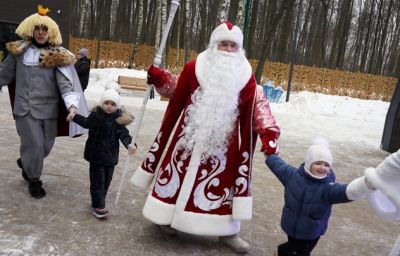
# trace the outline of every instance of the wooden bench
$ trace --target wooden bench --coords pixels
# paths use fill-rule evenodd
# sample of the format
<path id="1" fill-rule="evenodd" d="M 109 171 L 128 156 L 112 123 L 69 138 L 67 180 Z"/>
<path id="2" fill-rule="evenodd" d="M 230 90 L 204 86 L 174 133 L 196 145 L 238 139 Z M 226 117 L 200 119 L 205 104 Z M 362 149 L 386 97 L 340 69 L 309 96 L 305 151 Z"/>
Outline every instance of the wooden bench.
<path id="1" fill-rule="evenodd" d="M 147 84 L 147 80 L 145 78 L 141 78 L 122 76 L 118 76 L 118 84 L 124 89 L 135 90 L 142 91 L 146 91 L 148 86 Z M 168 101 L 170 99 L 167 97 L 162 96 L 161 95 L 160 100 L 164 101 Z"/>
<path id="2" fill-rule="evenodd" d="M 146 91 L 146 90 L 148 86 L 146 80 L 147 79 L 138 78 L 134 77 L 120 76 L 118 78 L 118 84 L 124 89 L 137 90 L 142 91 Z"/>

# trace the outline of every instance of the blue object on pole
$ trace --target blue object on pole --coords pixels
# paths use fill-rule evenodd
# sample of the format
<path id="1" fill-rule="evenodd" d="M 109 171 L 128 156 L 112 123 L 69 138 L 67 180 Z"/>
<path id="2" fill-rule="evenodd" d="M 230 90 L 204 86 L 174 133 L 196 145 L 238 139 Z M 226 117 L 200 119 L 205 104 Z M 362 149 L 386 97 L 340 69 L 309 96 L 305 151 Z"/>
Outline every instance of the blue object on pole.
<path id="1" fill-rule="evenodd" d="M 274 96 L 272 102 L 279 102 L 279 100 L 283 93 L 283 90 L 281 86 L 279 86 L 275 88 L 274 91 Z"/>
<path id="2" fill-rule="evenodd" d="M 265 96 L 269 102 L 279 102 L 279 100 L 283 93 L 283 90 L 281 86 L 279 86 L 275 88 L 272 81 L 268 80 L 263 86 L 263 92 Z"/>
<path id="3" fill-rule="evenodd" d="M 267 99 L 268 100 L 270 101 L 273 96 L 274 92 L 274 86 L 272 81 L 268 80 L 263 86 L 263 90 L 264 94 Z"/>

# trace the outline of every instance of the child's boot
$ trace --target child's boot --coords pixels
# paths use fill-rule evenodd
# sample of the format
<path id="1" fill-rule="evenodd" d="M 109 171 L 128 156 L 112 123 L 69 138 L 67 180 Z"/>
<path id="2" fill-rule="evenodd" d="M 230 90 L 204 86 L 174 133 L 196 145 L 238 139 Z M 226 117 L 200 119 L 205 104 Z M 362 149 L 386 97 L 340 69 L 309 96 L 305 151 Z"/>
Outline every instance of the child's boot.
<path id="1" fill-rule="evenodd" d="M 93 208 L 92 214 L 97 218 L 100 219 L 102 219 L 108 216 L 109 212 L 104 208 Z"/>

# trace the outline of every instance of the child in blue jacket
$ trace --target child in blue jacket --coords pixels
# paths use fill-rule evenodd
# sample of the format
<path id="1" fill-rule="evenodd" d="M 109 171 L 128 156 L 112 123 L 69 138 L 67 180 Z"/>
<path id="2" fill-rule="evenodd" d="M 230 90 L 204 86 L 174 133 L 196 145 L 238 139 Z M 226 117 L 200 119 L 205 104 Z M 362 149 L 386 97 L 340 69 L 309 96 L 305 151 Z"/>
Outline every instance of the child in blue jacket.
<path id="1" fill-rule="evenodd" d="M 314 143 L 307 151 L 304 164 L 297 168 L 292 167 L 282 160 L 279 156 L 274 154 L 267 156 L 266 161 L 267 165 L 284 186 L 284 205 L 281 220 L 281 227 L 288 237 L 288 241 L 278 246 L 278 256 L 285 256 L 294 255 L 299 256 L 308 256 L 316 245 L 321 235 L 324 235 L 327 229 L 333 203 L 334 204 L 345 203 L 365 197 L 373 188 L 368 186 L 364 176 L 358 178 L 347 184 L 343 184 L 335 183 L 335 176 L 332 169 L 333 158 L 328 143 L 325 139 L 321 138 L 314 141 Z"/>

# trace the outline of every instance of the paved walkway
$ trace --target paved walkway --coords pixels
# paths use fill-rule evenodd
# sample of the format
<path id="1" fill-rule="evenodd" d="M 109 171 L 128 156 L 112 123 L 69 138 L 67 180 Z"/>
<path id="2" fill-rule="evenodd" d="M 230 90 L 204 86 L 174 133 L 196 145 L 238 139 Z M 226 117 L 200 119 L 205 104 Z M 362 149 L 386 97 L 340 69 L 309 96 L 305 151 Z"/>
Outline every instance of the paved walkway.
<path id="1" fill-rule="evenodd" d="M 236 255 L 223 246 L 213 237 L 196 237 L 188 235 L 170 237 L 161 233 L 157 227 L 142 217 L 141 211 L 147 194 L 131 186 L 128 180 L 146 153 L 159 127 L 163 111 L 149 108 L 146 112 L 137 143 L 139 147 L 138 152 L 130 164 L 128 177 L 124 182 L 118 207 L 113 206 L 127 156 L 126 150 L 121 149 L 120 163 L 117 167 L 107 200 L 111 213 L 107 220 L 99 221 L 91 215 L 89 190 L 88 163 L 82 158 L 86 135 L 80 138 L 57 138 L 53 151 L 45 161 L 42 179 L 47 193 L 45 199 L 37 200 L 30 197 L 27 190 L 27 184 L 21 177 L 21 173 L 15 162 L 19 156 L 18 139 L 8 100 L 8 94 L 6 90 L 0 96 L 0 255 L 119 255 Z M 327 234 L 322 237 L 312 255 L 364 255 L 371 256 L 388 254 L 400 231 L 399 223 L 386 222 L 374 216 L 365 201 L 335 206 Z M 242 237 L 251 242 L 252 248 L 248 255 L 274 255 L 277 245 L 285 241 L 286 237 L 280 227 L 280 215 L 283 202 L 282 187 L 265 166 L 261 153 L 255 155 L 253 178 L 253 220 L 242 223 Z M 361 174 L 364 168 L 378 164 L 387 154 L 379 149 L 368 146 L 362 143 L 340 144 L 332 141 L 335 158 L 342 160 L 335 162 L 336 173 L 339 181 L 348 182 Z M 280 138 L 281 156 L 294 165 L 298 165 L 302 160 L 307 142 L 299 138 Z M 139 103 L 128 107 L 135 114 L 138 110 Z M 138 96 L 123 97 L 124 104 L 132 99 Z"/>

